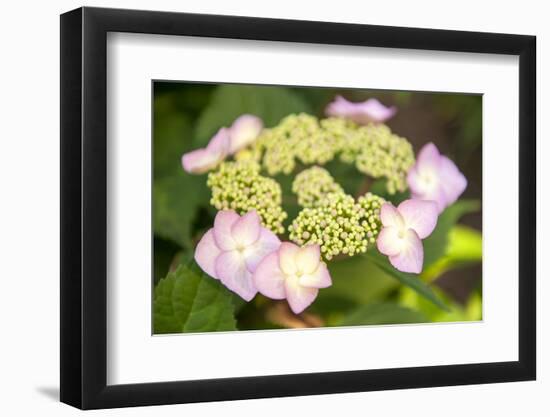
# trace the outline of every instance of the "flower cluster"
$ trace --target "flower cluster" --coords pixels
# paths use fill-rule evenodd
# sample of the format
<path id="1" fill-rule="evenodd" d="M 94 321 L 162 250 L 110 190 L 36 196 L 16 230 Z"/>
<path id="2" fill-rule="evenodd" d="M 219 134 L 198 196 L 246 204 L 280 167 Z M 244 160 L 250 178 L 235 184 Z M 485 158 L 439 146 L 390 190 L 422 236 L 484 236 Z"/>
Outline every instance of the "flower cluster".
<path id="1" fill-rule="evenodd" d="M 320 120 L 308 114 L 288 115 L 274 128 L 264 129 L 262 121 L 255 116 L 242 115 L 228 128 L 221 128 L 206 147 L 182 155 L 182 165 L 187 172 L 196 174 L 209 171 L 207 183 L 212 192 L 211 203 L 218 211 L 212 228 L 204 234 L 195 251 L 195 259 L 203 270 L 249 302 L 258 292 L 272 299 L 286 299 L 294 314 L 299 314 L 314 301 L 320 289 L 333 285 L 325 260 L 329 261 L 340 255 L 354 256 L 376 246 L 399 271 L 419 273 L 423 266 L 423 239 L 430 235 L 436 226 L 438 214 L 457 199 L 467 185 L 466 179 L 451 160 L 440 154 L 434 144 L 427 144 L 420 152 L 416 163 L 411 143 L 395 134 L 382 122 L 395 115 L 396 109 L 384 106 L 374 99 L 354 104 L 338 96 L 326 109 L 328 118 Z M 346 193 L 322 165 L 336 158 L 355 167 L 362 173 L 375 178 L 385 178 L 388 192 L 392 194 L 411 188 L 413 199 L 401 202 L 396 208 L 382 198 L 369 192 L 355 199 Z M 282 191 L 277 181 L 264 175 L 289 174 L 299 165 L 314 165 L 297 174 L 291 186 L 302 209 L 288 228 L 290 242 L 282 242 L 277 235 L 286 232 L 283 223 L 287 216 L 282 207 Z M 224 160 L 233 155 L 233 162 Z"/>
<path id="2" fill-rule="evenodd" d="M 337 255 L 344 254 L 351 256 L 366 252 L 369 243 L 374 244 L 380 227 L 379 209 L 383 201 L 381 198 L 369 193 L 356 202 L 353 197 L 342 193 L 326 194 L 321 204 L 316 207 L 307 207 L 303 209 L 289 227 L 290 239 L 299 245 L 319 244 L 323 255 L 326 260 L 330 260 Z"/>
<path id="3" fill-rule="evenodd" d="M 209 173 L 207 183 L 212 192 L 211 203 L 217 210 L 233 210 L 240 214 L 244 214 L 253 209 L 257 211 L 263 225 L 274 232 L 279 234 L 284 232 L 283 222 L 288 215 L 281 207 L 282 200 L 281 187 L 275 180 L 261 175 L 259 164 L 252 160 L 241 160 L 243 161 L 226 162 L 222 163 L 217 170 Z"/>
<path id="4" fill-rule="evenodd" d="M 359 127 L 356 123 L 348 119 L 336 117 L 328 117 L 330 118 L 321 119 L 319 122 L 327 137 L 330 137 L 332 141 L 332 145 L 339 153 L 341 160 L 347 163 L 354 163 L 355 159 L 355 154 L 350 152 L 350 148 L 349 147 L 356 135 L 356 132 Z"/>
<path id="5" fill-rule="evenodd" d="M 407 189 L 407 173 L 415 161 L 412 147 L 407 140 L 392 133 L 390 129 L 384 125 L 368 125 L 357 128 L 355 136 L 353 134 L 343 148 L 343 152 L 347 154 L 347 160 L 352 156 L 356 166 L 359 171 L 374 178 L 387 178 L 386 185 L 388 193 L 402 192 Z"/>
<path id="6" fill-rule="evenodd" d="M 327 266 L 321 259 L 319 245 L 312 245 L 301 248 L 289 242 L 281 242 L 275 234 L 261 225 L 260 218 L 255 210 L 250 211 L 241 217 L 233 210 L 222 210 L 217 213 L 213 227 L 206 232 L 198 243 L 194 256 L 197 263 L 211 277 L 219 280 L 229 289 L 248 302 L 259 292 L 272 299 L 287 299 L 291 310 L 298 315 L 314 301 L 320 288 L 327 288 L 333 284 Z"/>
<path id="7" fill-rule="evenodd" d="M 386 177 L 388 192 L 392 194 L 398 191 L 404 191 L 407 186 L 407 172 L 415 162 L 412 147 L 408 141 L 392 133 L 386 125 L 378 124 L 358 125 L 351 120 L 340 118 L 328 118 L 320 121 L 312 116 L 301 114 L 288 116 L 277 126 L 263 131 L 254 144 L 252 154 L 256 160 L 261 161 L 263 167 L 271 176 L 280 173 L 288 174 L 293 171 L 297 163 L 322 165 L 340 155 L 341 160 L 348 163 L 354 163 L 359 171 L 375 178 Z"/>
<path id="8" fill-rule="evenodd" d="M 318 166 L 314 166 L 299 173 L 295 178 L 292 184 L 292 190 L 297 196 L 298 204 L 303 207 L 313 207 L 321 205 L 324 203 L 323 201 L 328 194 L 335 193 L 343 193 L 344 191 L 341 186 L 337 183 L 327 170 Z"/>
<path id="9" fill-rule="evenodd" d="M 279 173 L 290 174 L 294 169 L 297 161 L 307 164 L 324 164 L 334 158 L 335 149 L 331 140 L 320 127 L 317 117 L 305 114 L 293 114 L 286 117 L 275 127 L 269 129 L 265 129 L 255 142 L 256 152 L 263 153 L 262 165 L 271 176 Z"/>

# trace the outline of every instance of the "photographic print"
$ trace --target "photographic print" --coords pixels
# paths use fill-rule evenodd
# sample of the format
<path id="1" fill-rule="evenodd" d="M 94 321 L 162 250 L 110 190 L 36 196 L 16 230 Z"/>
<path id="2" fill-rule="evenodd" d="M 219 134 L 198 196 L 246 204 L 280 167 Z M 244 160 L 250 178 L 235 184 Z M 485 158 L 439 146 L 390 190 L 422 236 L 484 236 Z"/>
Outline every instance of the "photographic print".
<path id="1" fill-rule="evenodd" d="M 222 401 L 536 380 L 536 37 L 525 35 L 151 11 L 83 7 L 61 15 L 60 292 L 60 401 L 82 409 Z M 285 346 L 296 347 L 290 355 L 280 353 Z"/>
<path id="2" fill-rule="evenodd" d="M 478 321 L 482 319 L 482 96 L 471 94 L 356 89 L 153 81 L 152 119 L 153 177 L 152 203 L 153 221 L 153 334 L 168 334 L 356 326 Z"/>

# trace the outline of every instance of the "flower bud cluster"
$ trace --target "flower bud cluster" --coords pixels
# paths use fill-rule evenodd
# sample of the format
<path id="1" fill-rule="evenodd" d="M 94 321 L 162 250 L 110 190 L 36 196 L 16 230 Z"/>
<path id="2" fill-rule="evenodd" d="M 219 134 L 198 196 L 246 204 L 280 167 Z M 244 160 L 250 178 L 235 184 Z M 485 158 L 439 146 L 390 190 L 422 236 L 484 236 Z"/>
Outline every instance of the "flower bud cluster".
<path id="1" fill-rule="evenodd" d="M 411 144 L 405 139 L 393 134 L 387 126 L 381 124 L 377 125 L 371 124 L 357 129 L 355 140 L 358 144 L 351 145 L 357 149 L 357 154 L 355 160 L 355 164 L 358 170 L 374 178 L 379 178 L 383 177 L 387 179 L 386 183 L 387 191 L 391 194 L 398 192 L 404 192 L 407 188 L 407 174 L 409 170 L 415 163 L 414 153 Z"/>
<path id="2" fill-rule="evenodd" d="M 369 192 L 357 199 L 357 204 L 359 211 L 360 223 L 364 230 L 369 244 L 374 245 L 382 226 L 380 216 L 380 210 L 385 201 L 384 199 Z"/>
<path id="3" fill-rule="evenodd" d="M 276 127 L 265 129 L 255 142 L 251 151 L 255 159 L 260 162 L 270 176 L 280 173 L 289 174 L 295 169 L 297 163 L 322 165 L 338 156 L 343 161 L 355 165 L 360 172 L 375 178 L 386 177 L 387 191 L 392 194 L 400 191 L 405 191 L 407 187 L 406 177 L 408 171 L 415 162 L 412 146 L 406 139 L 393 134 L 387 126 L 382 124 L 372 124 L 361 126 L 347 119 L 333 117 L 321 120 L 306 114 L 286 116 Z"/>
<path id="4" fill-rule="evenodd" d="M 380 221 L 379 216 L 382 199 L 369 193 L 362 197 L 356 202 L 353 197 L 340 192 L 327 194 L 320 205 L 313 207 L 307 207 L 303 209 L 289 227 L 289 238 L 299 245 L 320 244 L 322 256 L 328 261 L 341 254 L 352 256 L 356 254 L 366 252 L 369 244 L 374 244 L 380 227 Z"/>
<path id="5" fill-rule="evenodd" d="M 313 166 L 297 174 L 292 184 L 292 191 L 297 194 L 298 204 L 303 207 L 315 207 L 323 204 L 327 194 L 334 193 L 345 193 L 342 188 L 334 179 L 326 169 L 317 166 Z"/>
<path id="6" fill-rule="evenodd" d="M 331 139 L 321 128 L 316 117 L 303 113 L 298 115 L 292 114 L 286 117 L 276 126 L 269 129 L 265 129 L 255 142 L 255 147 L 263 153 L 262 163 L 268 174 L 273 175 L 280 173 L 289 174 L 294 170 L 297 161 L 306 164 L 324 164 L 334 158 L 335 149 Z"/>
<path id="7" fill-rule="evenodd" d="M 273 179 L 260 175 L 260 165 L 251 159 L 237 161 L 222 163 L 217 170 L 209 173 L 207 183 L 212 192 L 211 203 L 217 210 L 233 210 L 242 215 L 253 209 L 259 214 L 262 224 L 279 235 L 284 232 L 283 222 L 288 215 L 282 208 L 282 194 L 280 184 Z"/>

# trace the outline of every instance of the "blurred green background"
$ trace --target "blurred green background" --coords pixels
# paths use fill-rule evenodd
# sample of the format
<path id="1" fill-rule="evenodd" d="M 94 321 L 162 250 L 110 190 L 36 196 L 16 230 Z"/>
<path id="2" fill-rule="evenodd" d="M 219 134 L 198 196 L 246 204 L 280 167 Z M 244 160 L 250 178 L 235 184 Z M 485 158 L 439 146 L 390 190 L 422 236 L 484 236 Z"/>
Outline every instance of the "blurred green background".
<path id="1" fill-rule="evenodd" d="M 155 82 L 153 105 L 154 118 L 153 147 L 154 301 L 154 333 L 163 333 L 321 326 L 356 325 L 480 320 L 482 308 L 481 275 L 482 242 L 481 238 L 482 154 L 482 97 L 478 95 L 435 93 L 217 84 Z M 188 175 L 181 169 L 182 153 L 204 146 L 220 127 L 229 125 L 242 113 L 252 113 L 262 118 L 266 127 L 275 126 L 286 114 L 304 112 L 324 118 L 324 108 L 337 94 L 353 101 L 361 101 L 374 96 L 386 105 L 398 106 L 398 114 L 386 123 L 395 133 L 408 139 L 416 152 L 427 142 L 434 142 L 441 151 L 452 159 L 468 179 L 468 186 L 462 198 L 440 216 L 436 230 L 424 243 L 425 251 L 424 272 L 419 276 L 401 273 L 391 268 L 374 253 L 331 262 L 329 266 L 333 279 L 333 286 L 320 292 L 316 301 L 301 316 L 292 315 L 284 303 L 271 301 L 259 295 L 248 305 L 189 263 L 198 239 L 212 226 L 215 210 L 209 203 L 210 193 L 206 185 L 206 175 Z M 327 168 L 348 193 L 354 194 L 363 177 L 354 167 L 333 160 Z M 385 194 L 384 184 L 376 180 L 370 190 L 390 200 L 403 199 L 406 195 L 390 196 Z M 201 295 L 206 312 L 193 312 L 186 304 Z M 285 199 L 284 208 L 289 214 L 286 225 L 294 218 L 300 207 Z M 293 175 L 277 177 L 285 195 L 289 195 Z M 211 299 L 222 300 L 217 306 Z"/>

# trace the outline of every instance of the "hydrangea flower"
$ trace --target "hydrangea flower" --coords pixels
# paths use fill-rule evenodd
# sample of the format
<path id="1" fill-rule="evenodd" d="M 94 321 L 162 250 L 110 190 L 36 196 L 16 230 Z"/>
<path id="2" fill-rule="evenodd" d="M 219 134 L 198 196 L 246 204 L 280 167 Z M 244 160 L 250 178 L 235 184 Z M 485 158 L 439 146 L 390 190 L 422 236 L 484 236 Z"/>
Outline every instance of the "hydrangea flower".
<path id="1" fill-rule="evenodd" d="M 280 173 L 289 174 L 294 170 L 297 161 L 307 164 L 323 164 L 333 159 L 337 149 L 334 141 L 321 127 L 317 118 L 307 114 L 302 113 L 289 115 L 282 119 L 276 127 L 265 129 L 255 143 L 255 147 L 258 153 L 263 154 L 262 161 L 264 167 L 271 176 Z"/>
<path id="2" fill-rule="evenodd" d="M 350 256 L 367 251 L 368 241 L 366 237 L 366 230 L 361 224 L 361 211 L 352 196 L 341 193 L 334 193 L 325 195 L 323 204 L 316 207 L 307 207 L 301 210 L 288 229 L 290 240 L 300 245 L 319 244 L 324 258 L 328 261 L 340 254 L 345 254 Z"/>
<path id="3" fill-rule="evenodd" d="M 263 129 L 263 123 L 261 119 L 255 116 L 248 114 L 244 114 L 237 118 L 229 129 L 230 143 L 229 153 L 234 154 L 244 148 L 253 143 Z"/>
<path id="4" fill-rule="evenodd" d="M 412 146 L 406 139 L 394 134 L 386 125 L 381 124 L 361 126 L 350 120 L 335 117 L 319 120 L 313 116 L 305 114 L 291 114 L 283 119 L 276 127 L 264 129 L 251 148 L 240 152 L 235 156 L 238 160 L 253 159 L 261 164 L 263 169 L 270 175 L 275 175 L 280 173 L 289 174 L 295 169 L 298 163 L 306 165 L 316 164 L 323 165 L 338 156 L 345 163 L 354 164 L 360 172 L 375 178 L 385 177 L 387 190 L 390 194 L 405 191 L 407 187 L 407 174 L 415 161 Z"/>
<path id="5" fill-rule="evenodd" d="M 313 166 L 297 174 L 292 184 L 292 190 L 297 196 L 298 204 L 303 207 L 315 207 L 323 204 L 323 201 L 328 194 L 333 193 L 344 193 L 343 189 L 334 179 L 326 169 L 317 166 Z"/>
<path id="6" fill-rule="evenodd" d="M 427 200 L 432 200 L 437 203 L 438 211 L 442 212 L 446 207 L 455 202 L 465 189 L 467 185 L 467 181 L 464 175 L 460 172 L 455 164 L 448 158 L 440 153 L 436 146 L 432 143 L 427 143 L 420 151 L 416 163 L 410 170 L 407 177 L 407 181 L 412 193 L 413 198 Z"/>
<path id="7" fill-rule="evenodd" d="M 229 130 L 225 128 L 221 128 L 212 138 L 206 147 L 186 153 L 182 156 L 182 166 L 186 172 L 194 174 L 202 174 L 214 168 L 225 159 L 229 152 L 230 148 L 230 139 Z"/>
<path id="8" fill-rule="evenodd" d="M 388 126 L 382 124 L 370 125 L 362 126 L 357 129 L 357 133 L 351 139 L 348 144 L 342 151 L 341 158 L 345 161 L 345 154 L 355 154 L 355 165 L 359 171 L 374 178 L 386 177 L 386 189 L 391 194 L 405 191 L 407 187 L 406 177 L 408 172 L 415 161 L 413 149 L 410 143 L 405 139 L 391 132 Z"/>
<path id="9" fill-rule="evenodd" d="M 421 273 L 423 265 L 423 248 L 421 240 L 429 236 L 436 226 L 438 215 L 437 204 L 433 201 L 416 200 L 412 199 L 403 202 L 396 208 L 388 202 L 382 205 L 380 216 L 383 227 L 378 236 L 377 241 L 378 250 L 383 254 L 388 256 L 391 264 L 397 269 L 403 272 Z"/>
<path id="10" fill-rule="evenodd" d="M 202 148 L 186 153 L 182 157 L 182 166 L 186 172 L 194 174 L 201 174 L 211 170 L 220 164 L 228 155 L 232 155 L 254 142 L 263 128 L 263 121 L 254 115 L 244 114 L 236 119 L 233 123 L 230 128 L 221 128 L 212 138 L 206 147 Z"/>
<path id="11" fill-rule="evenodd" d="M 249 301 L 256 295 L 257 290 L 252 279 L 252 275 L 261 260 L 270 253 L 278 249 L 280 242 L 279 238 L 271 231 L 261 226 L 260 219 L 256 211 L 250 211 L 242 217 L 232 210 L 224 210 L 218 212 L 215 218 L 214 227 L 206 232 L 197 245 L 195 252 L 195 259 L 198 265 L 209 275 L 221 281 L 227 288 L 241 296 L 244 300 Z"/>
<path id="12" fill-rule="evenodd" d="M 326 265 L 320 258 L 320 245 L 310 245 L 301 248 L 291 242 L 283 242 L 278 250 L 268 255 L 260 262 L 253 275 L 254 282 L 259 292 L 267 297 L 278 300 L 286 299 L 291 309 L 295 314 L 299 314 L 313 302 L 317 296 L 320 288 L 326 288 L 332 285 L 330 274 Z"/>
<path id="13" fill-rule="evenodd" d="M 239 214 L 244 214 L 251 210 L 256 210 L 261 219 L 263 225 L 276 233 L 284 233 L 283 221 L 287 218 L 287 214 L 282 207 L 282 193 L 280 185 L 274 179 L 260 175 L 260 165 L 253 160 L 241 160 L 232 162 L 223 162 L 218 169 L 209 173 L 207 183 L 212 192 L 211 204 L 218 210 L 224 210 L 229 209 L 234 210 Z"/>
<path id="14" fill-rule="evenodd" d="M 355 103 L 347 100 L 341 96 L 337 96 L 333 102 L 329 103 L 325 111 L 328 116 L 341 117 L 352 120 L 359 124 L 377 123 L 384 122 L 394 116 L 397 110 L 394 106 L 390 107 L 386 107 L 376 99 L 372 98 L 363 102 Z"/>

